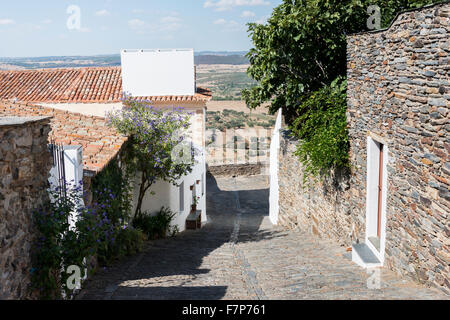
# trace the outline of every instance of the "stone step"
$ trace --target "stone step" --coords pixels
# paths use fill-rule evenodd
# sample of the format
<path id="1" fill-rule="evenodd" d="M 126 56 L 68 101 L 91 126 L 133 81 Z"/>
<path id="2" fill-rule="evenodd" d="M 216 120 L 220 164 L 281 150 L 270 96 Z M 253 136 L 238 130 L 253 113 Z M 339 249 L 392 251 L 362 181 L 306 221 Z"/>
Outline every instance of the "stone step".
<path id="1" fill-rule="evenodd" d="M 352 261 L 358 265 L 364 268 L 371 268 L 382 267 L 382 264 L 369 247 L 364 243 L 360 243 L 358 244 L 353 244 L 352 249 Z"/>

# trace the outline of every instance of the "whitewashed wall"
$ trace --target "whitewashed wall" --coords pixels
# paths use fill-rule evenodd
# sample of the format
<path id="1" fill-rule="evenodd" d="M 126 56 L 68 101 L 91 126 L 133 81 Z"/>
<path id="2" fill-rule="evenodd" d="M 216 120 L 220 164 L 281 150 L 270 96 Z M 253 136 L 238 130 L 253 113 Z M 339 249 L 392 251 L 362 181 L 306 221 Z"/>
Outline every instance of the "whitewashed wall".
<path id="1" fill-rule="evenodd" d="M 180 232 L 185 230 L 186 218 L 190 213 L 193 202 L 194 191 L 200 197 L 200 201 L 196 209 L 202 211 L 202 223 L 207 223 L 206 208 L 206 169 L 205 156 L 204 152 L 197 158 L 198 163 L 194 166 L 193 170 L 190 174 L 185 176 L 178 181 L 176 186 L 170 183 L 163 181 L 156 182 L 147 193 L 142 204 L 142 211 L 153 215 L 160 211 L 161 207 L 169 207 L 176 215 L 172 222 L 172 226 L 178 226 Z M 135 181 L 133 200 L 133 213 L 137 205 L 140 179 L 138 174 Z M 181 190 L 184 194 L 184 209 L 180 207 Z M 190 190 L 190 186 L 194 186 L 194 190 Z M 149 194 L 152 190 L 155 194 Z M 200 180 L 199 184 L 195 183 Z"/>
<path id="2" fill-rule="evenodd" d="M 169 207 L 176 215 L 172 222 L 172 226 L 178 226 L 180 232 L 185 230 L 186 218 L 190 214 L 194 191 L 200 199 L 197 209 L 202 211 L 202 223 L 207 223 L 206 200 L 206 155 L 204 146 L 206 109 L 203 109 L 203 112 L 195 114 L 191 119 L 190 136 L 195 146 L 200 152 L 196 158 L 196 164 L 190 174 L 183 177 L 178 181 L 176 186 L 164 181 L 158 181 L 154 184 L 145 197 L 142 206 L 142 211 L 152 214 L 156 214 L 163 207 Z M 136 176 L 133 198 L 133 213 L 135 210 L 139 192 L 140 174 Z M 183 187 L 184 199 L 184 209 L 180 208 L 180 188 Z M 190 186 L 194 186 L 195 190 L 190 190 Z M 153 195 L 149 194 L 152 190 L 155 194 Z M 195 183 L 200 180 L 199 184 Z"/>
<path id="3" fill-rule="evenodd" d="M 280 137 L 280 131 L 282 127 L 282 110 L 280 109 L 278 113 L 275 125 L 272 136 L 270 148 L 270 195 L 269 199 L 270 203 L 270 220 L 274 225 L 278 225 L 279 203 L 279 188 L 278 173 L 279 163 Z"/>

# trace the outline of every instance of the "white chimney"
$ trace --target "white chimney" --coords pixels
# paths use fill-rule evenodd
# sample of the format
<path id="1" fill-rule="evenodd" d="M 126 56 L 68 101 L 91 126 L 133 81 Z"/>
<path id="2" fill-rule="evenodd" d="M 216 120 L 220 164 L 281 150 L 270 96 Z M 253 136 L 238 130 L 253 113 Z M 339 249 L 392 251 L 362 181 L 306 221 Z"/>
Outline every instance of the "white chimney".
<path id="1" fill-rule="evenodd" d="M 174 49 L 172 50 L 121 50 L 122 79 L 123 87 L 124 92 L 134 97 L 149 96 L 165 96 L 174 95 L 179 96 L 190 95 L 194 95 L 196 90 L 195 85 L 194 49 Z"/>

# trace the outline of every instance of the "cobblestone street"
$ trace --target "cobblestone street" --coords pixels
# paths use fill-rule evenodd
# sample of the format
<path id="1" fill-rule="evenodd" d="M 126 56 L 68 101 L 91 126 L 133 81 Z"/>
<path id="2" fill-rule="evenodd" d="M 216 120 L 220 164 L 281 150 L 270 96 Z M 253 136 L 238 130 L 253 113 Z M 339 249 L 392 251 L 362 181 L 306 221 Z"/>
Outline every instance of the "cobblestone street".
<path id="1" fill-rule="evenodd" d="M 351 263 L 351 253 L 329 241 L 296 232 L 287 232 L 272 226 L 268 218 L 269 205 L 268 201 L 269 191 L 266 177 L 259 176 L 248 178 L 208 178 L 208 224 L 199 231 L 187 231 L 173 238 L 150 242 L 143 253 L 105 270 L 99 271 L 88 283 L 77 299 L 186 299 L 191 300 L 204 299 L 208 300 L 225 299 L 418 299 L 450 299 L 447 295 L 436 289 L 429 289 L 398 277 L 386 269 L 381 269 L 379 289 L 369 289 L 376 281 L 369 280 L 377 278 Z"/>

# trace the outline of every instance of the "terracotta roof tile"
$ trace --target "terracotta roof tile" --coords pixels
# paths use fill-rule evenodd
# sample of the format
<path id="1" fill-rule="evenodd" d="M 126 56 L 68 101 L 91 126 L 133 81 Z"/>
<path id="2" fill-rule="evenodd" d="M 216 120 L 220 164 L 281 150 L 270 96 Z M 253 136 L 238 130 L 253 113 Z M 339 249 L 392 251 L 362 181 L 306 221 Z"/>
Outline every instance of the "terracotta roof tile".
<path id="1" fill-rule="evenodd" d="M 121 102 L 122 94 L 122 79 L 120 67 L 102 67 L 100 68 L 81 68 L 59 69 L 22 70 L 14 71 L 0 71 L 0 99 L 5 99 L 9 100 L 16 99 L 23 102 L 42 103 L 114 103 Z M 212 94 L 208 89 L 202 88 L 197 88 L 197 93 L 192 96 L 166 96 L 138 97 L 135 99 L 149 100 L 156 102 L 175 102 L 179 101 L 188 102 L 201 102 L 208 101 L 212 98 Z"/>
<path id="2" fill-rule="evenodd" d="M 105 118 L 84 115 L 66 111 L 27 104 L 12 103 L 8 101 L 0 101 L 0 117 L 5 116 L 52 116 L 51 123 L 52 130 L 48 138 L 58 143 L 69 145 L 81 145 L 83 148 L 83 157 L 84 169 L 97 173 L 103 169 L 119 152 L 123 144 L 127 141 L 127 137 L 122 136 L 113 128 L 108 127 Z"/>

